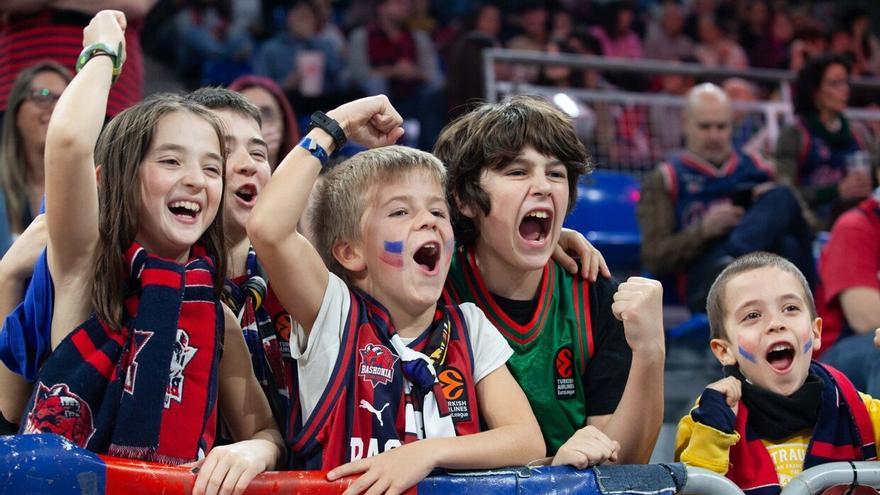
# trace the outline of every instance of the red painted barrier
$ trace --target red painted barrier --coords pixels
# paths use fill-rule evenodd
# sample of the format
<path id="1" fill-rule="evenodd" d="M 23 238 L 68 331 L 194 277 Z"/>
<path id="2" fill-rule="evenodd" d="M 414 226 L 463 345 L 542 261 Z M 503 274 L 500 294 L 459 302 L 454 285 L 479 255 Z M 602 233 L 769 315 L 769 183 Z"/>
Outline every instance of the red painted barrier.
<path id="1" fill-rule="evenodd" d="M 188 467 L 170 466 L 149 462 L 132 460 L 107 456 L 99 456 L 106 464 L 106 495 L 151 495 L 159 493 L 169 495 L 190 493 L 197 475 Z M 334 482 L 327 481 L 324 472 L 312 471 L 273 471 L 261 473 L 250 484 L 245 492 L 246 495 L 290 494 L 297 493 L 313 495 L 340 495 L 357 477 L 351 477 Z M 418 490 L 412 489 L 405 493 L 415 495 Z"/>

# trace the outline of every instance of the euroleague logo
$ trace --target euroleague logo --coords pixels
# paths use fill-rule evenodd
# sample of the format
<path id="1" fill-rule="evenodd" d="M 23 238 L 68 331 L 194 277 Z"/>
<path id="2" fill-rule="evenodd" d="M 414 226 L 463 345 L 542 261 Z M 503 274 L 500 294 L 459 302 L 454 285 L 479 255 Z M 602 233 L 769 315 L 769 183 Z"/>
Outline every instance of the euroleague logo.
<path id="1" fill-rule="evenodd" d="M 273 318 L 273 320 L 276 332 L 282 341 L 289 341 L 292 327 L 292 323 L 290 315 L 286 312 L 278 312 Z"/>
<path id="2" fill-rule="evenodd" d="M 282 311 L 276 314 L 272 319 L 274 323 L 275 331 L 278 338 L 279 346 L 282 356 L 290 358 L 292 357 L 289 341 L 292 329 L 292 320 L 290 316 L 287 312 Z"/>
<path id="3" fill-rule="evenodd" d="M 442 385 L 443 394 L 447 401 L 457 400 L 461 398 L 465 391 L 465 386 L 462 374 L 456 368 L 449 368 L 444 370 L 439 374 L 438 378 Z"/>
<path id="4" fill-rule="evenodd" d="M 572 351 L 570 347 L 564 346 L 557 351 L 554 361 L 555 388 L 557 399 L 567 399 L 574 398 L 576 394 L 575 380 L 574 375 L 574 361 Z"/>
<path id="5" fill-rule="evenodd" d="M 470 411 L 467 393 L 467 385 L 464 376 L 456 367 L 447 366 L 439 373 L 437 377 L 441 387 L 442 393 L 447 402 L 448 408 L 452 416 L 453 422 L 470 421 Z"/>
<path id="6" fill-rule="evenodd" d="M 572 353 L 571 349 L 567 347 L 564 347 L 558 351 L 555 358 L 555 364 L 558 376 L 562 378 L 571 378 L 573 369 L 572 357 Z"/>

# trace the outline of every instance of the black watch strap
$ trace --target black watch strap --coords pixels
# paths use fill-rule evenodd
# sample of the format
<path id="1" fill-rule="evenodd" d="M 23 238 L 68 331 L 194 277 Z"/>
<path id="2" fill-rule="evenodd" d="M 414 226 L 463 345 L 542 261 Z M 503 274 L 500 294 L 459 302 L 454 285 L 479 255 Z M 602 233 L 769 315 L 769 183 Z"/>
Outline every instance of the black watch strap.
<path id="1" fill-rule="evenodd" d="M 320 111 L 316 111 L 311 116 L 311 122 L 309 126 L 309 130 L 316 128 L 322 129 L 332 137 L 337 151 L 341 149 L 346 144 L 347 140 L 345 133 L 337 121 Z"/>

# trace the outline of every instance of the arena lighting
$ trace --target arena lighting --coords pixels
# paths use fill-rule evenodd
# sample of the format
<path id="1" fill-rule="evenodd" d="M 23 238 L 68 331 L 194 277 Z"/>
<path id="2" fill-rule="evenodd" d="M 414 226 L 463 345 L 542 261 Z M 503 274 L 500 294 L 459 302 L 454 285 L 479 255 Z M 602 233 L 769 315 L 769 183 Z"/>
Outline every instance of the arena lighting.
<path id="1" fill-rule="evenodd" d="M 572 118 L 577 118 L 580 114 L 578 107 L 575 101 L 565 93 L 557 93 L 552 97 L 553 103 Z"/>

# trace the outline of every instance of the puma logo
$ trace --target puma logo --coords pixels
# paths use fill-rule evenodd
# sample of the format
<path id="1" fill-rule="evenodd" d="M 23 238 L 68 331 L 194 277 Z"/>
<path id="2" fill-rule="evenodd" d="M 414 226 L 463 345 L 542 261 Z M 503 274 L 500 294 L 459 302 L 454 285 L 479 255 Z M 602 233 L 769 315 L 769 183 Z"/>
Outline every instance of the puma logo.
<path id="1" fill-rule="evenodd" d="M 381 415 L 384 410 L 390 404 L 386 403 L 384 404 L 381 409 L 377 410 L 367 401 L 362 399 L 359 404 L 359 407 L 368 410 L 370 413 L 375 414 L 381 426 L 385 426 L 384 425 Z"/>

